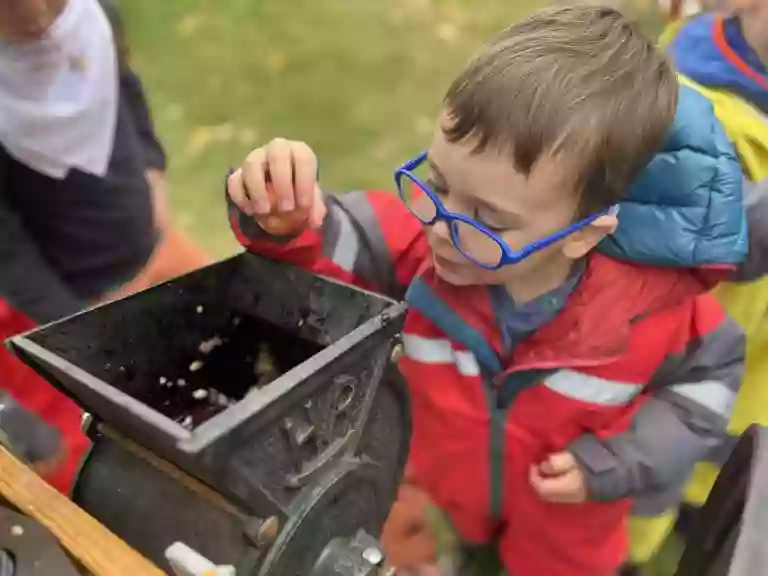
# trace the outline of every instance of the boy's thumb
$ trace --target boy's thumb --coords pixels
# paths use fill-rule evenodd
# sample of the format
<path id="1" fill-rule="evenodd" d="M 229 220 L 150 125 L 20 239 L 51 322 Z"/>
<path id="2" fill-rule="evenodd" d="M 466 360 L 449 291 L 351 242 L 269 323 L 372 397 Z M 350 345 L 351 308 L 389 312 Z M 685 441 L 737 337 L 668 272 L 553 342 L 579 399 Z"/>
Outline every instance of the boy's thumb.
<path id="1" fill-rule="evenodd" d="M 327 214 L 327 209 L 322 191 L 319 185 L 316 185 L 314 195 L 314 199 L 309 214 L 309 226 L 316 229 L 320 228 Z"/>
<path id="2" fill-rule="evenodd" d="M 561 452 L 549 456 L 545 462 L 541 466 L 541 472 L 546 475 L 562 475 L 572 470 L 577 467 L 577 463 L 573 455 L 567 452 Z"/>

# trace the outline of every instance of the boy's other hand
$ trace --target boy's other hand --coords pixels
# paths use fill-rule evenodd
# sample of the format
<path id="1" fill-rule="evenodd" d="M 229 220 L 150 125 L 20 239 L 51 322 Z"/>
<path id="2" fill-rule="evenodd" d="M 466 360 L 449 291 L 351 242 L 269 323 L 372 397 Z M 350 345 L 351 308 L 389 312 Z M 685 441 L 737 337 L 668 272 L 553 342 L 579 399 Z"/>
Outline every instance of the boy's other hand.
<path id="1" fill-rule="evenodd" d="M 250 153 L 242 166 L 228 178 L 228 192 L 231 199 L 243 212 L 253 217 L 264 230 L 275 235 L 284 235 L 299 232 L 307 227 L 320 228 L 326 213 L 326 208 L 321 190 L 317 181 L 318 165 L 316 155 L 306 143 L 278 138 Z"/>
<path id="2" fill-rule="evenodd" d="M 568 452 L 560 452 L 551 455 L 542 463 L 531 467 L 529 478 L 532 486 L 542 500 L 553 503 L 580 503 L 586 501 L 587 497 L 586 479 L 574 456 Z"/>

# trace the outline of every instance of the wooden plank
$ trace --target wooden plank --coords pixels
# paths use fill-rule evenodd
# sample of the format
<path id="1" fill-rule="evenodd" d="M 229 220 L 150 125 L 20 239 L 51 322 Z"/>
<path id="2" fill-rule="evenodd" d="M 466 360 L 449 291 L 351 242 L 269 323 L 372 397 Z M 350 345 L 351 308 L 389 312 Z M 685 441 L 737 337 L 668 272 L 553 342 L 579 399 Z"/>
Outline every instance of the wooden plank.
<path id="1" fill-rule="evenodd" d="M 51 531 L 65 549 L 80 562 L 87 571 L 95 576 L 165 576 L 165 573 L 138 553 L 86 512 L 46 483 L 4 448 L 0 446 L 0 494 L 25 514 L 34 519 Z"/>

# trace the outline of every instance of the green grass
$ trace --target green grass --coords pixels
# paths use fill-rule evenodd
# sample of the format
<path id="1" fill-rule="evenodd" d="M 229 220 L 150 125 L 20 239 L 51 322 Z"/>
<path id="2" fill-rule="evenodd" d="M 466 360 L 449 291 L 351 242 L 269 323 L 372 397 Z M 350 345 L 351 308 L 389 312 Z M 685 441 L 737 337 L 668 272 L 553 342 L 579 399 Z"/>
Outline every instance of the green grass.
<path id="1" fill-rule="evenodd" d="M 217 257 L 227 255 L 235 249 L 222 211 L 223 177 L 229 166 L 238 165 L 250 149 L 277 136 L 308 141 L 320 158 L 323 187 L 339 192 L 362 187 L 391 187 L 391 173 L 397 165 L 427 145 L 442 93 L 463 64 L 493 33 L 546 2 L 542 0 L 384 0 L 122 0 L 121 5 L 136 68 L 146 84 L 159 132 L 169 151 L 172 205 L 178 221 Z"/>
<path id="2" fill-rule="evenodd" d="M 169 150 L 172 203 L 178 220 L 218 257 L 234 250 L 222 210 L 223 177 L 228 167 L 239 163 L 250 149 L 276 136 L 307 140 L 319 155 L 324 188 L 338 191 L 364 187 L 390 187 L 392 169 L 427 145 L 442 93 L 466 60 L 493 33 L 538 5 L 534 2 L 451 0 L 389 0 L 374 2 L 355 0 L 190 0 L 124 0 L 121 5 L 133 54 L 133 63 L 146 84 L 159 132 Z"/>

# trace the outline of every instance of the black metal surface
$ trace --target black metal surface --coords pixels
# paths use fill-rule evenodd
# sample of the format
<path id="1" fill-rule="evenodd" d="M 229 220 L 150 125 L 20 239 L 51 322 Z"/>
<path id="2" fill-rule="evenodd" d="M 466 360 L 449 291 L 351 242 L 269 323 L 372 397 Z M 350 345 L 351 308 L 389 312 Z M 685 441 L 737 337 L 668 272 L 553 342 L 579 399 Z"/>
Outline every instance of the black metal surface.
<path id="1" fill-rule="evenodd" d="M 335 539 L 324 549 L 312 570 L 310 576 L 372 576 L 380 574 L 385 570 L 394 575 L 394 570 L 384 568 L 383 554 L 380 549 L 379 543 L 371 536 L 361 530 L 352 539 L 342 538 Z"/>
<path id="2" fill-rule="evenodd" d="M 74 501 L 97 518 L 105 526 L 166 571 L 171 571 L 164 554 L 166 549 L 177 541 L 183 542 L 215 563 L 228 564 L 238 560 L 246 563 L 258 555 L 252 543 L 245 537 L 244 530 L 248 516 L 234 505 L 227 505 L 205 496 L 178 477 L 153 465 L 146 459 L 122 446 L 108 437 L 99 436 L 84 466 L 73 495 Z M 247 566 L 238 566 L 240 574 L 248 575 L 250 571 Z"/>
<path id="3" fill-rule="evenodd" d="M 360 528 L 377 535 L 393 499 L 406 457 L 411 433 L 407 393 L 390 357 L 404 319 L 405 305 L 297 269 L 245 254 L 125 299 L 42 328 L 12 340 L 11 348 L 26 362 L 118 434 L 146 448 L 144 455 L 100 436 L 76 487 L 75 500 L 130 544 L 164 567 L 164 548 L 178 540 L 218 563 L 235 565 L 243 576 L 257 573 L 284 576 L 307 574 L 323 548 L 336 537 L 350 537 Z M 252 388 L 263 345 L 270 346 L 279 373 Z M 276 518 L 281 530 L 273 547 L 257 545 L 259 520 Z M 193 398 L 190 391 L 200 387 L 236 400 L 235 404 L 219 408 Z M 201 482 L 225 503 L 223 510 L 187 487 L 189 479 Z M 223 342 L 203 355 L 204 367 L 191 371 L 191 363 L 201 359 L 201 344 L 215 338 Z M 196 421 L 192 430 L 185 429 L 178 421 L 193 413 Z M 159 382 L 184 378 L 184 386 L 169 387 Z M 154 460 L 175 465 L 175 476 Z"/>
<path id="4" fill-rule="evenodd" d="M 743 435 L 717 479 L 708 499 L 698 515 L 675 576 L 761 576 L 768 573 L 768 547 L 765 543 L 765 536 L 768 532 L 768 429 L 753 426 Z"/>
<path id="5" fill-rule="evenodd" d="M 0 550 L 6 551 L 13 565 L 12 576 L 80 576 L 75 566 L 61 548 L 58 541 L 47 529 L 31 518 L 5 507 L 0 506 Z M 4 570 L 8 568 L 8 562 L 4 562 Z"/>
<path id="6" fill-rule="evenodd" d="M 361 529 L 369 534 L 378 535 L 389 508 L 388 503 L 382 496 L 382 491 L 387 491 L 386 480 L 382 481 L 379 466 L 351 458 L 342 461 L 313 487 L 302 494 L 292 507 L 290 516 L 277 541 L 270 550 L 258 576 L 278 575 L 283 576 L 308 576 L 327 544 L 336 538 L 343 537 L 351 538 Z"/>

